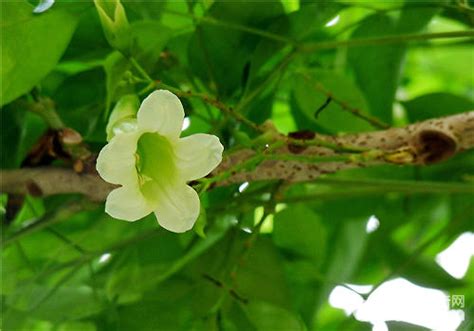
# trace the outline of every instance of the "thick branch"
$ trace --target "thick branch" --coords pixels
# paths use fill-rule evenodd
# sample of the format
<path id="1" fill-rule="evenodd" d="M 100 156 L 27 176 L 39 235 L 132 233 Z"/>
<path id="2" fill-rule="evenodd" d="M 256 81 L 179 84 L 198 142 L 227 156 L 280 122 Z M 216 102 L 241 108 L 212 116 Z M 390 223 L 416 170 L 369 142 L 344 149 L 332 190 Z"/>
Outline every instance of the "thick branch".
<path id="1" fill-rule="evenodd" d="M 36 168 L 27 168 L 11 170 L 2 170 L 1 174 L 0 189 L 2 193 L 23 194 L 30 194 L 36 196 L 45 196 L 57 194 L 76 193 L 88 196 L 91 200 L 98 201 L 104 200 L 108 194 L 115 186 L 104 181 L 96 174 L 79 174 L 70 169 L 54 167 L 40 167 Z"/>
<path id="2" fill-rule="evenodd" d="M 387 163 L 406 165 L 424 165 L 443 161 L 462 151 L 474 148 L 474 110 L 466 113 L 421 122 L 402 128 L 396 128 L 380 131 L 340 136 L 328 136 L 305 132 L 304 139 L 298 139 L 297 135 L 292 138 L 276 134 L 272 143 L 281 147 L 271 150 L 271 148 L 258 153 L 250 149 L 241 150 L 228 155 L 221 164 L 212 174 L 211 180 L 218 186 L 247 181 L 279 179 L 289 182 L 308 181 L 313 180 L 322 174 L 335 172 L 344 169 Z M 115 186 L 104 182 L 97 174 L 78 174 L 68 169 L 50 167 L 46 168 L 28 168 L 13 170 L 1 170 L 0 192 L 20 194 L 47 195 L 66 193 L 82 193 L 93 200 L 104 200 L 108 194 Z M 246 164 L 250 165 L 247 170 Z"/>
<path id="3" fill-rule="evenodd" d="M 387 163 L 407 165 L 424 165 L 431 164 L 445 160 L 460 152 L 474 147 L 474 110 L 456 115 L 419 122 L 403 128 L 392 128 L 387 130 L 338 136 L 315 135 L 312 139 L 303 140 L 304 146 L 294 145 L 299 141 L 291 140 L 283 136 L 279 137 L 287 143 L 276 152 L 280 155 L 294 156 L 296 159 L 320 157 L 321 162 L 302 162 L 298 160 L 277 160 L 270 158 L 260 163 L 256 168 L 246 172 L 236 172 L 216 185 L 223 185 L 238 182 L 277 179 L 283 179 L 289 182 L 293 182 L 313 180 L 322 174 L 331 173 L 344 169 Z M 217 174 L 225 170 L 230 169 L 236 164 L 241 164 L 250 158 L 255 157 L 256 152 L 249 150 L 244 150 L 229 156 L 214 173 Z M 354 158 L 349 155 L 345 160 L 324 162 L 324 157 L 344 156 L 332 148 L 322 147 L 323 143 L 339 146 L 343 149 L 365 149 L 366 153 L 361 153 L 360 157 Z"/>

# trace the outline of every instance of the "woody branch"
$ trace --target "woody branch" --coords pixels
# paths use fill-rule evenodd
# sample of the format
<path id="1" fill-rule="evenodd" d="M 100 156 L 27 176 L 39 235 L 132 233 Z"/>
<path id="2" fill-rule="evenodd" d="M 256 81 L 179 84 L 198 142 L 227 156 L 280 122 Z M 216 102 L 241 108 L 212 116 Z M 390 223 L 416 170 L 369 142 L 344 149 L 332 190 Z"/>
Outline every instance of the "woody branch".
<path id="1" fill-rule="evenodd" d="M 222 186 L 245 181 L 256 181 L 278 179 L 289 183 L 316 180 L 321 174 L 332 173 L 345 169 L 370 166 L 380 164 L 427 165 L 443 161 L 462 151 L 474 148 L 474 111 L 428 120 L 400 128 L 395 128 L 379 131 L 338 136 L 321 135 L 313 132 L 302 132 L 286 136 L 279 134 L 270 127 L 265 128 L 270 134 L 271 140 L 260 149 L 243 149 L 226 155 L 222 163 L 206 180 L 214 186 Z M 41 195 L 45 196 L 66 193 L 79 193 L 87 196 L 92 200 L 100 201 L 106 199 L 107 195 L 115 186 L 105 182 L 95 173 L 78 173 L 71 169 L 55 167 L 40 167 L 0 171 L 0 191 L 5 193 Z"/>

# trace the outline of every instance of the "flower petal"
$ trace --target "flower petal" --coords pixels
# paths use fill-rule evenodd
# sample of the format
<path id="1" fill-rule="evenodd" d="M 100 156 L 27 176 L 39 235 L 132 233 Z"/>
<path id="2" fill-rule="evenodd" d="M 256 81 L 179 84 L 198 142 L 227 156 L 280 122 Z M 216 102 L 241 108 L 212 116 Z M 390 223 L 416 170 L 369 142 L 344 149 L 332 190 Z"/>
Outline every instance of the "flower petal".
<path id="1" fill-rule="evenodd" d="M 177 186 L 162 188 L 160 196 L 158 198 L 158 203 L 155 212 L 158 222 L 162 227 L 170 231 L 179 233 L 184 232 L 192 228 L 199 215 L 200 209 L 200 202 L 197 192 L 189 186 L 181 184 Z"/>
<path id="2" fill-rule="evenodd" d="M 135 154 L 137 147 L 137 141 L 141 133 L 137 132 L 117 134 L 100 152 L 96 164 L 96 168 L 101 177 L 107 182 L 115 184 L 133 184 L 137 183 L 137 175 L 135 165 L 136 161 Z"/>
<path id="3" fill-rule="evenodd" d="M 105 205 L 105 211 L 112 217 L 128 221 L 135 221 L 144 217 L 151 213 L 154 209 L 150 203 L 143 197 L 138 187 L 130 186 L 125 186 L 113 190 L 108 196 Z"/>
<path id="4" fill-rule="evenodd" d="M 195 134 L 178 140 L 175 148 L 175 152 L 177 160 L 177 166 L 183 178 L 187 181 L 189 181 L 204 177 L 212 171 L 222 160 L 222 153 L 224 148 L 216 136 L 207 134 Z"/>
<path id="5" fill-rule="evenodd" d="M 180 134 L 184 117 L 184 110 L 182 105 L 177 96 L 170 92 L 165 90 L 157 90 L 144 99 L 137 114 L 139 128 L 144 131 L 152 132 L 156 132 L 171 139 L 177 139 Z"/>

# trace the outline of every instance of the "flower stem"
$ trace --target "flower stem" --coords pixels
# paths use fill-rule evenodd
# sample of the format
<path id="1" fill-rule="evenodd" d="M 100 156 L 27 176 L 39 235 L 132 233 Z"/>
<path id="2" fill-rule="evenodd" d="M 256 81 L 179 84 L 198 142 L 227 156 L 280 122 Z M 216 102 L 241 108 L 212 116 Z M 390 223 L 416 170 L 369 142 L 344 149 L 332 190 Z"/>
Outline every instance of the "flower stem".
<path id="1" fill-rule="evenodd" d="M 136 69 L 146 80 L 149 84 L 145 88 L 138 93 L 143 94 L 147 92 L 152 89 L 159 88 L 163 88 L 168 90 L 180 97 L 191 98 L 198 98 L 210 105 L 218 109 L 224 113 L 232 117 L 238 121 L 246 125 L 250 128 L 258 132 L 262 132 L 262 130 L 259 126 L 242 115 L 236 111 L 231 107 L 227 106 L 216 98 L 207 95 L 202 93 L 198 93 L 190 91 L 183 91 L 178 88 L 171 86 L 160 81 L 156 81 L 151 78 L 136 60 L 132 57 L 130 60 L 132 64 Z"/>

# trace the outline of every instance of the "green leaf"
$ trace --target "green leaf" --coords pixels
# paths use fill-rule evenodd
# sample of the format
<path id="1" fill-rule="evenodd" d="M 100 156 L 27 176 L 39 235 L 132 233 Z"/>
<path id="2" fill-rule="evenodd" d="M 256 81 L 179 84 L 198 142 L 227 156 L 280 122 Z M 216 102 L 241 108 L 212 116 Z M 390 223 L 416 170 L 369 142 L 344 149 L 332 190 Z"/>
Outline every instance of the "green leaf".
<path id="1" fill-rule="evenodd" d="M 143 271 L 140 267 L 137 254 L 125 254 L 127 261 L 124 266 L 116 267 L 113 270 L 107 280 L 105 288 L 107 297 L 110 301 L 114 301 L 120 304 L 132 303 L 138 301 L 142 296 L 145 290 L 143 284 L 140 280 Z"/>
<path id="2" fill-rule="evenodd" d="M 316 40 L 327 39 L 328 35 L 324 26 L 331 18 L 335 17 L 342 7 L 341 5 L 333 2 L 317 1 L 317 2 L 306 4 L 298 10 L 287 15 L 281 16 L 273 21 L 273 23 L 267 30 L 278 36 L 285 37 L 289 40 L 301 42 L 312 40 Z M 265 80 L 265 79 L 275 68 L 275 60 L 282 57 L 283 50 L 287 48 L 287 43 L 282 41 L 265 38 L 259 42 L 250 62 L 249 85 L 249 89 Z"/>
<path id="3" fill-rule="evenodd" d="M 190 292 L 192 288 L 187 282 L 180 280 L 172 280 L 148 292 L 144 298 L 135 304 L 120 306 L 117 311 L 118 317 L 117 325 L 113 330 L 123 331 L 136 330 L 145 331 L 168 330 L 186 330 L 185 326 L 194 315 L 191 309 L 192 301 L 188 299 L 192 293 Z"/>
<path id="4" fill-rule="evenodd" d="M 439 117 L 474 110 L 474 101 L 468 99 L 464 97 L 448 93 L 439 92 L 439 93 L 426 94 L 402 103 L 407 110 L 407 114 L 411 122 L 421 121 L 426 119 Z"/>
<path id="5" fill-rule="evenodd" d="M 256 302 L 251 302 L 247 305 L 245 307 L 249 320 L 255 325 L 258 331 L 274 331 L 278 330 L 291 331 L 304 331 L 306 328 L 300 319 L 289 311 L 265 302 L 254 301 Z"/>
<path id="6" fill-rule="evenodd" d="M 241 296 L 251 301 L 256 300 L 260 300 L 289 309 L 289 295 L 287 285 L 284 276 L 282 260 L 276 248 L 270 240 L 266 238 L 260 238 L 250 250 L 248 256 L 239 269 L 236 278 L 239 285 L 238 292 Z"/>
<path id="7" fill-rule="evenodd" d="M 356 269 L 364 251 L 368 237 L 366 230 L 367 219 L 352 221 L 346 221 L 340 230 L 337 234 L 337 238 L 334 244 L 334 249 L 331 256 L 330 263 L 327 274 L 327 279 L 335 283 L 348 282 Z"/>
<path id="8" fill-rule="evenodd" d="M 70 43 L 67 48 L 62 58 L 62 61 L 73 61 L 82 62 L 103 61 L 106 55 L 110 53 L 112 50 L 104 35 L 100 20 L 95 7 L 92 2 L 81 2 L 81 4 L 87 4 L 88 6 L 81 15 L 76 29 Z M 67 6 L 72 5 L 69 2 Z"/>
<path id="9" fill-rule="evenodd" d="M 0 137 L 2 152 L 1 157 L 1 169 L 19 167 L 27 154 L 39 138 L 47 129 L 46 125 L 42 119 L 37 115 L 21 107 L 12 104 L 0 110 L 2 129 L 0 133 Z"/>
<path id="10" fill-rule="evenodd" d="M 350 282 L 351 278 L 354 274 L 365 251 L 368 237 L 366 230 L 366 226 L 367 218 L 357 219 L 351 219 L 346 211 L 346 216 L 340 228 L 336 232 L 333 241 L 332 247 L 328 247 L 329 257 L 327 265 L 327 271 L 325 275 L 326 280 L 321 288 L 319 297 L 317 299 L 313 316 L 313 322 L 316 326 L 318 319 L 318 310 L 321 304 L 327 300 L 330 292 L 336 284 Z"/>
<path id="11" fill-rule="evenodd" d="M 85 139 L 90 140 L 94 137 L 96 141 L 105 141 L 105 121 L 101 121 L 100 115 L 102 114 L 104 106 L 104 100 L 106 96 L 105 86 L 104 82 L 106 77 L 101 67 L 97 68 L 66 77 L 59 85 L 53 93 L 52 98 L 56 103 L 57 111 L 66 126 L 73 128 L 80 133 Z"/>
<path id="12" fill-rule="evenodd" d="M 220 280 L 230 285 L 233 283 L 225 281 L 230 273 L 235 281 L 236 286 L 232 288 L 241 298 L 250 301 L 258 300 L 263 301 L 285 308 L 290 309 L 289 295 L 282 264 L 282 259 L 277 249 L 271 240 L 265 237 L 259 239 L 253 243 L 246 253 L 242 252 L 249 243 L 249 235 L 243 231 L 235 229 L 227 234 L 222 240 L 204 255 L 194 262 L 190 267 L 186 269 L 186 274 L 191 274 L 195 276 L 195 281 L 199 281 L 204 274 Z M 208 232 L 207 237 L 211 235 Z"/>
<path id="13" fill-rule="evenodd" d="M 312 210 L 303 206 L 289 207 L 276 214 L 274 218 L 273 237 L 275 244 L 279 247 L 287 250 L 298 255 L 312 259 L 316 264 L 320 264 L 325 255 L 326 241 L 326 231 L 319 218 Z"/>
<path id="14" fill-rule="evenodd" d="M 8 103 L 26 93 L 42 80 L 55 66 L 64 52 L 74 32 L 79 16 L 56 6 L 46 12 L 39 15 L 33 14 L 33 6 L 26 2 L 2 2 L 2 21 L 1 25 L 2 45 L 2 64 L 0 74 L 1 83 L 0 106 Z"/>
<path id="15" fill-rule="evenodd" d="M 223 23 L 213 24 L 204 22 L 198 26 L 189 44 L 188 53 L 189 61 L 194 73 L 212 89 L 217 90 L 222 97 L 228 97 L 235 93 L 241 85 L 244 69 L 251 57 L 261 37 L 244 31 L 240 26 L 260 29 L 265 29 L 270 19 L 283 13 L 283 8 L 280 3 L 274 2 L 261 3 L 252 1 L 230 2 L 225 2 L 215 2 L 206 14 L 211 20 L 215 19 Z"/>
<path id="16" fill-rule="evenodd" d="M 387 242 L 382 246 L 387 262 L 392 270 L 399 270 L 397 276 L 403 277 L 421 286 L 433 288 L 446 289 L 456 288 L 465 285 L 463 281 L 454 278 L 450 275 L 432 259 L 428 259 L 421 257 L 414 257 L 410 254 L 405 252 L 401 247 L 391 242 Z M 410 261 L 408 266 L 399 269 L 399 267 L 404 265 Z"/>
<path id="17" fill-rule="evenodd" d="M 348 59 L 355 72 L 358 84 L 365 95 L 369 105 L 371 113 L 387 123 L 392 122 L 392 107 L 402 70 L 402 64 L 408 47 L 404 44 L 397 44 L 393 45 L 378 45 L 363 47 L 353 47 L 348 50 Z M 419 8 L 414 4 L 407 3 L 402 11 L 398 20 L 384 14 L 375 14 L 367 18 L 356 28 L 351 36 L 352 39 L 369 38 L 407 33 L 414 33 L 423 29 L 430 20 L 440 10 L 436 6 L 423 8 Z M 436 4 L 440 2 L 432 2 Z"/>
<path id="18" fill-rule="evenodd" d="M 60 287 L 55 289 L 42 285 L 33 284 L 18 289 L 15 293 L 8 297 L 6 305 L 21 311 L 29 312 L 31 316 L 39 319 L 55 321 L 61 321 L 71 319 L 78 319 L 93 315 L 101 311 L 103 307 L 93 293 L 92 289 L 88 286 L 66 287 Z"/>
<path id="19" fill-rule="evenodd" d="M 398 321 L 387 321 L 386 323 L 390 331 L 427 331 L 430 329 L 421 326 L 415 325 L 409 323 Z"/>
<path id="20" fill-rule="evenodd" d="M 107 57 L 104 63 L 104 68 L 106 75 L 106 91 L 107 95 L 106 100 L 106 107 L 107 113 L 110 108 L 111 104 L 122 95 L 130 93 L 133 93 L 133 84 L 131 81 L 131 62 L 116 50 Z"/>
<path id="21" fill-rule="evenodd" d="M 130 30 L 131 40 L 131 47 L 130 51 L 132 56 L 136 58 L 146 69 L 150 69 L 159 61 L 161 53 L 170 39 L 176 32 L 170 29 L 159 22 L 153 21 L 139 21 L 131 24 Z"/>
<path id="22" fill-rule="evenodd" d="M 91 322 L 77 322 L 73 321 L 75 322 L 67 322 L 60 324 L 57 330 L 58 331 L 96 331 L 97 329 L 95 324 Z"/>
<path id="23" fill-rule="evenodd" d="M 405 52 L 405 47 L 401 45 L 394 45 L 382 46 L 376 45 L 349 49 L 348 54 L 348 60 L 354 69 L 357 81 L 359 86 L 364 93 L 370 106 L 370 112 L 385 122 L 391 123 L 392 119 L 392 105 L 399 80 L 402 59 Z M 396 31 L 396 26 L 394 21 L 391 17 L 383 15 L 373 15 L 358 26 L 352 35 L 352 39 L 369 38 L 384 35 L 393 35 Z"/>
<path id="24" fill-rule="evenodd" d="M 362 119 L 356 117 L 347 110 L 342 108 L 340 104 L 332 101 L 315 117 L 316 111 L 327 102 L 328 97 L 326 92 L 333 96 L 333 98 L 342 102 L 352 109 L 357 109 L 359 112 L 367 114 L 367 106 L 363 95 L 351 80 L 335 72 L 317 69 L 310 72 L 300 73 L 296 74 L 293 80 L 293 93 L 299 107 L 305 116 L 307 122 L 309 120 L 325 130 L 331 132 L 353 132 L 370 130 L 372 126 Z"/>

